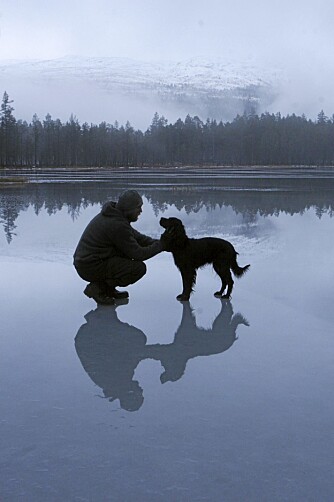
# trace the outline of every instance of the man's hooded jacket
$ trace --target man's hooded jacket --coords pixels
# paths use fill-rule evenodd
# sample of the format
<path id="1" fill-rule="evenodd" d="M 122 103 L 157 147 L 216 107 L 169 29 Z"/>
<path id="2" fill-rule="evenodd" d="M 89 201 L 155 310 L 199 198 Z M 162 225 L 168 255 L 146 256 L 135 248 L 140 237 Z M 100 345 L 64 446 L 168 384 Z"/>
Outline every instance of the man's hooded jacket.
<path id="1" fill-rule="evenodd" d="M 84 230 L 74 254 L 74 265 L 91 265 L 97 262 L 103 261 L 116 256 L 141 261 L 146 260 L 161 252 L 163 248 L 160 240 L 155 240 L 138 232 L 133 228 L 120 210 L 116 208 L 116 202 L 108 202 L 103 205 L 101 212 L 94 217 Z"/>

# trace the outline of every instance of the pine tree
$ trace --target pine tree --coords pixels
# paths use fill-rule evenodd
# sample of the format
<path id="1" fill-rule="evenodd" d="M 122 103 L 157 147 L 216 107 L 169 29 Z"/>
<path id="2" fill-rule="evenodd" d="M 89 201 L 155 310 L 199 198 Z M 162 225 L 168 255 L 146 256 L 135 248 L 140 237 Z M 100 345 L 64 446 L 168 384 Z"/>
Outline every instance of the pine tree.
<path id="1" fill-rule="evenodd" d="M 36 167 L 41 163 L 40 160 L 41 137 L 43 132 L 43 128 L 41 123 L 36 113 L 33 115 L 32 124 L 33 137 L 34 153 L 34 166 Z"/>
<path id="2" fill-rule="evenodd" d="M 319 113 L 317 117 L 317 123 L 320 124 L 324 124 L 328 121 L 328 117 L 325 114 L 323 108 Z"/>
<path id="3" fill-rule="evenodd" d="M 0 140 L 1 162 L 1 166 L 7 166 L 12 163 L 15 163 L 15 154 L 14 150 L 15 136 L 15 125 L 16 121 L 13 115 L 14 108 L 10 105 L 14 102 L 10 100 L 6 91 L 4 93 L 0 111 Z"/>

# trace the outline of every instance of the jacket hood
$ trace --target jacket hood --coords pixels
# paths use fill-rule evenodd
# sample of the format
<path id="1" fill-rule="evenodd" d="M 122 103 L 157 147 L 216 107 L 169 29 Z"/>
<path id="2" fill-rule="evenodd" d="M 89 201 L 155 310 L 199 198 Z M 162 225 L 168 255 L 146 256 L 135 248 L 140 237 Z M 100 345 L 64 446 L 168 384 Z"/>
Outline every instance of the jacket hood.
<path id="1" fill-rule="evenodd" d="M 102 207 L 101 211 L 102 215 L 107 216 L 112 216 L 118 214 L 120 214 L 120 212 L 117 208 L 116 210 L 116 202 L 112 201 L 108 201 L 110 202 L 106 202 Z"/>

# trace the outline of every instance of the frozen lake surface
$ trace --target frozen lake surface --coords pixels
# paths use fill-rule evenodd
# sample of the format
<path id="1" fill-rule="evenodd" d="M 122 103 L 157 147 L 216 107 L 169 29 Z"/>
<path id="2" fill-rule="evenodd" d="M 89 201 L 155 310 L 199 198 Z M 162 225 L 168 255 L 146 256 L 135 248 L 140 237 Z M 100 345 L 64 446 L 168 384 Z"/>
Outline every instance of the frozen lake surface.
<path id="1" fill-rule="evenodd" d="M 4 501 L 242 501 L 332 501 L 334 497 L 333 473 L 334 289 L 334 171 L 329 169 L 176 170 L 80 171 L 50 173 L 36 170 L 31 176 L 31 183 L 0 188 L 1 351 L 1 440 L 0 499 Z M 191 237 L 218 236 L 230 240 L 239 253 L 239 265 L 251 264 L 251 270 L 236 282 L 231 303 L 213 297 L 219 280 L 208 266 L 199 272 L 196 290 L 189 303 L 179 303 L 175 298 L 181 290 L 181 279 L 169 253 L 162 253 L 147 262 L 147 276 L 130 288 L 130 303 L 96 308 L 96 304 L 83 295 L 85 285 L 72 268 L 72 253 L 84 228 L 106 199 L 114 200 L 126 188 L 137 188 L 144 197 L 144 210 L 135 227 L 142 232 L 157 238 L 161 233 L 160 216 L 176 216 L 182 219 Z"/>

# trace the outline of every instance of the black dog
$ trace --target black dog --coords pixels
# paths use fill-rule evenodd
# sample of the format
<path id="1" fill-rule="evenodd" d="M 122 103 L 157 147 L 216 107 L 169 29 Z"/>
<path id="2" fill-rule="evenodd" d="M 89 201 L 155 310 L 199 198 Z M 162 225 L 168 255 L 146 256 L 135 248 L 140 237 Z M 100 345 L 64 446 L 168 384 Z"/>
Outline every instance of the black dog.
<path id="1" fill-rule="evenodd" d="M 243 267 L 239 267 L 236 258 L 238 254 L 231 243 L 225 240 L 218 238 L 208 237 L 197 239 L 187 237 L 183 223 L 177 218 L 173 217 L 171 218 L 160 218 L 160 224 L 165 230 L 161 237 L 167 251 L 170 251 L 173 255 L 174 261 L 181 273 L 183 284 L 183 291 L 176 298 L 181 301 L 188 301 L 196 281 L 196 277 L 197 269 L 207 264 L 212 264 L 215 271 L 219 276 L 222 282 L 221 289 L 213 295 L 227 299 L 231 297 L 234 282 L 231 274 L 231 270 L 236 277 L 241 277 L 248 269 L 250 265 Z M 223 294 L 225 289 L 227 285 L 227 294 Z"/>

